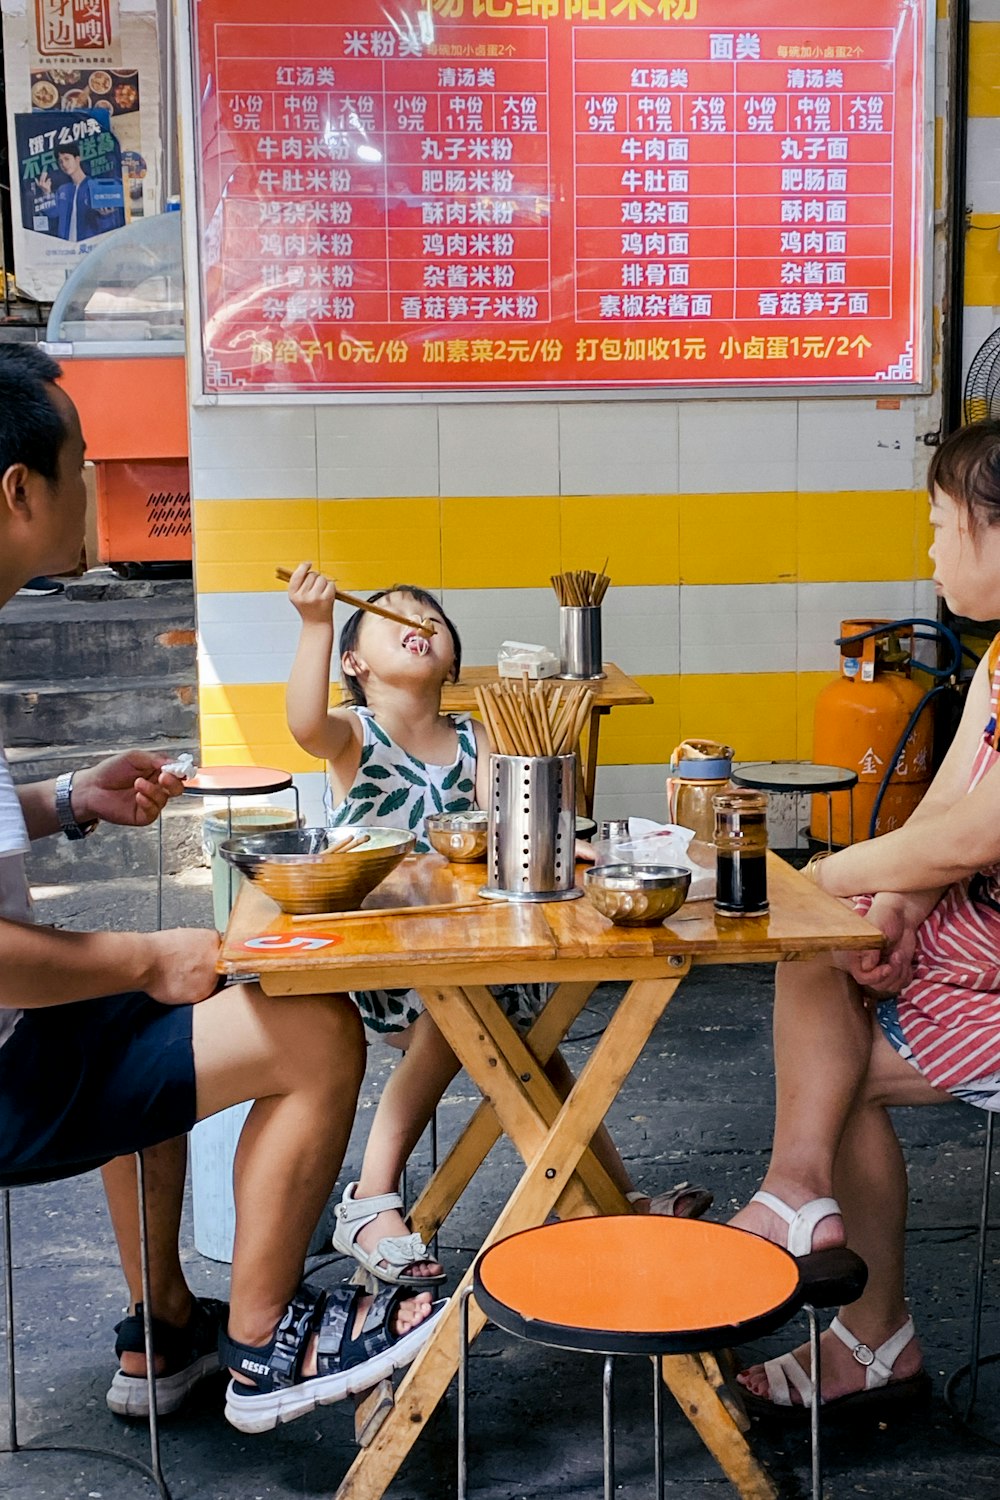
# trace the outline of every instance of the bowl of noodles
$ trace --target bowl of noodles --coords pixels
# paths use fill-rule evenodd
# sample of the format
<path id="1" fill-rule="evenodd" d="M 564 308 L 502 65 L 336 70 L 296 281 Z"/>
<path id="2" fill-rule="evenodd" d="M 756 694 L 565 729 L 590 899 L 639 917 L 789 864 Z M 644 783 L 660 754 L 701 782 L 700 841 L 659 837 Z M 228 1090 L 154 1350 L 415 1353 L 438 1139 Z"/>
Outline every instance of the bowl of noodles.
<path id="1" fill-rule="evenodd" d="M 219 854 L 245 877 L 257 885 L 287 913 L 296 914 L 343 911 L 357 908 L 363 899 L 383 881 L 414 846 L 415 835 L 399 828 L 350 826 L 338 828 L 307 828 L 266 832 L 232 838 L 219 845 Z M 340 854 L 337 848 L 351 835 L 367 836 L 365 842 Z"/>

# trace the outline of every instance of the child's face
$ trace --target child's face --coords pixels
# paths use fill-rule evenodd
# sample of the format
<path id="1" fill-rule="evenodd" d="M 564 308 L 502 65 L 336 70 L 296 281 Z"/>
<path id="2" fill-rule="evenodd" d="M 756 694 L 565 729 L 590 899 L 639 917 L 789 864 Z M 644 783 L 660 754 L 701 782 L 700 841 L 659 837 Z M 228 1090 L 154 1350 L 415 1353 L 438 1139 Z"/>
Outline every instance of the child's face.
<path id="1" fill-rule="evenodd" d="M 990 620 L 1000 617 L 1000 526 L 980 526 L 974 534 L 970 529 L 967 509 L 937 486 L 931 498 L 930 516 L 934 539 L 928 553 L 934 562 L 934 579 L 939 593 L 954 613 L 974 620 Z"/>
<path id="2" fill-rule="evenodd" d="M 348 674 L 358 677 L 367 690 L 370 682 L 438 689 L 450 676 L 454 663 L 454 649 L 451 634 L 437 609 L 422 605 L 407 593 L 391 593 L 377 602 L 414 621 L 411 629 L 375 615 L 366 614 L 359 629 L 355 651 L 344 656 L 343 665 Z M 436 625 L 435 634 L 429 638 L 417 633 L 416 628 L 425 617 Z"/>

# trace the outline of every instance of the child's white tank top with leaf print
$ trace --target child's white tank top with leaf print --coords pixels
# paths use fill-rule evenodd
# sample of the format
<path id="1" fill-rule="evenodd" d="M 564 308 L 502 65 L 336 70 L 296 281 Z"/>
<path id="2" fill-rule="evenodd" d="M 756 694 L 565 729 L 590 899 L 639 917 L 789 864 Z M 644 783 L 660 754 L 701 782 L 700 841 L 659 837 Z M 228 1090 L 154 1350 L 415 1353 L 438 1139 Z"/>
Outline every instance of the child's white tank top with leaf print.
<path id="1" fill-rule="evenodd" d="M 474 807 L 477 749 L 471 718 L 467 715 L 448 715 L 455 727 L 458 744 L 456 759 L 449 765 L 425 764 L 395 743 L 377 723 L 370 708 L 358 706 L 351 709 L 362 723 L 363 741 L 359 767 L 351 787 L 344 799 L 334 807 L 329 779 L 325 787 L 324 800 L 329 828 L 357 823 L 403 828 L 416 834 L 416 853 L 432 852 L 425 835 L 424 820 L 429 813 L 444 811 L 466 811 Z"/>

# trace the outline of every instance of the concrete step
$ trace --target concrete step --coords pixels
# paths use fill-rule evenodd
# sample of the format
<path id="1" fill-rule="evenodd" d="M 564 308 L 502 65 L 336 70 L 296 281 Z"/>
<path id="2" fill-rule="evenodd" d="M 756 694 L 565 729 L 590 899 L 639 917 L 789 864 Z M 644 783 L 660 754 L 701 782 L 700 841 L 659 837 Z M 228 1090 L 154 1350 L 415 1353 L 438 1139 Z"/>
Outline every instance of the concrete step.
<path id="1" fill-rule="evenodd" d="M 72 678 L 68 675 L 59 681 L 0 680 L 0 722 L 6 747 L 43 747 L 66 742 L 70 735 L 79 743 L 130 743 L 136 740 L 165 742 L 190 741 L 197 738 L 196 688 L 190 672 L 171 672 L 152 676 Z"/>
<path id="2" fill-rule="evenodd" d="M 15 599 L 5 608 L 0 622 L 0 678 L 9 682 L 51 680 L 65 683 L 75 679 L 104 678 L 111 682 L 124 678 L 187 674 L 193 682 L 195 670 L 194 608 L 189 586 L 187 595 L 158 594 L 147 598 L 80 599 L 74 594 L 41 599 Z"/>
<path id="3" fill-rule="evenodd" d="M 27 859 L 29 880 L 34 884 L 49 885 L 80 881 L 98 883 L 124 878 L 155 878 L 158 867 L 159 830 L 156 825 L 140 829 L 103 824 L 85 840 L 69 841 L 60 834 L 34 843 Z M 179 798 L 170 804 L 162 820 L 164 874 L 171 876 L 204 866 L 206 862 L 203 845 L 203 804 L 200 798 Z"/>

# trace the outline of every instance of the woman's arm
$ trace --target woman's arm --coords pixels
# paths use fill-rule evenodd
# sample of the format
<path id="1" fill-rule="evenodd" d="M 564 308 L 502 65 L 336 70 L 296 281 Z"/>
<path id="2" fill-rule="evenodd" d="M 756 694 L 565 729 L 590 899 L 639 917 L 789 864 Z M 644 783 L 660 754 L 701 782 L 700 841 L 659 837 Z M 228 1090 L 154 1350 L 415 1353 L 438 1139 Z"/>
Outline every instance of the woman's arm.
<path id="1" fill-rule="evenodd" d="M 971 685 L 958 733 L 925 798 L 902 828 L 841 851 L 814 868 L 818 884 L 833 895 L 850 896 L 871 892 L 917 893 L 929 912 L 946 887 L 1000 861 L 1000 764 L 994 767 L 972 793 L 966 792 L 970 771 L 989 712 L 990 687 L 986 662 L 981 662 Z"/>

